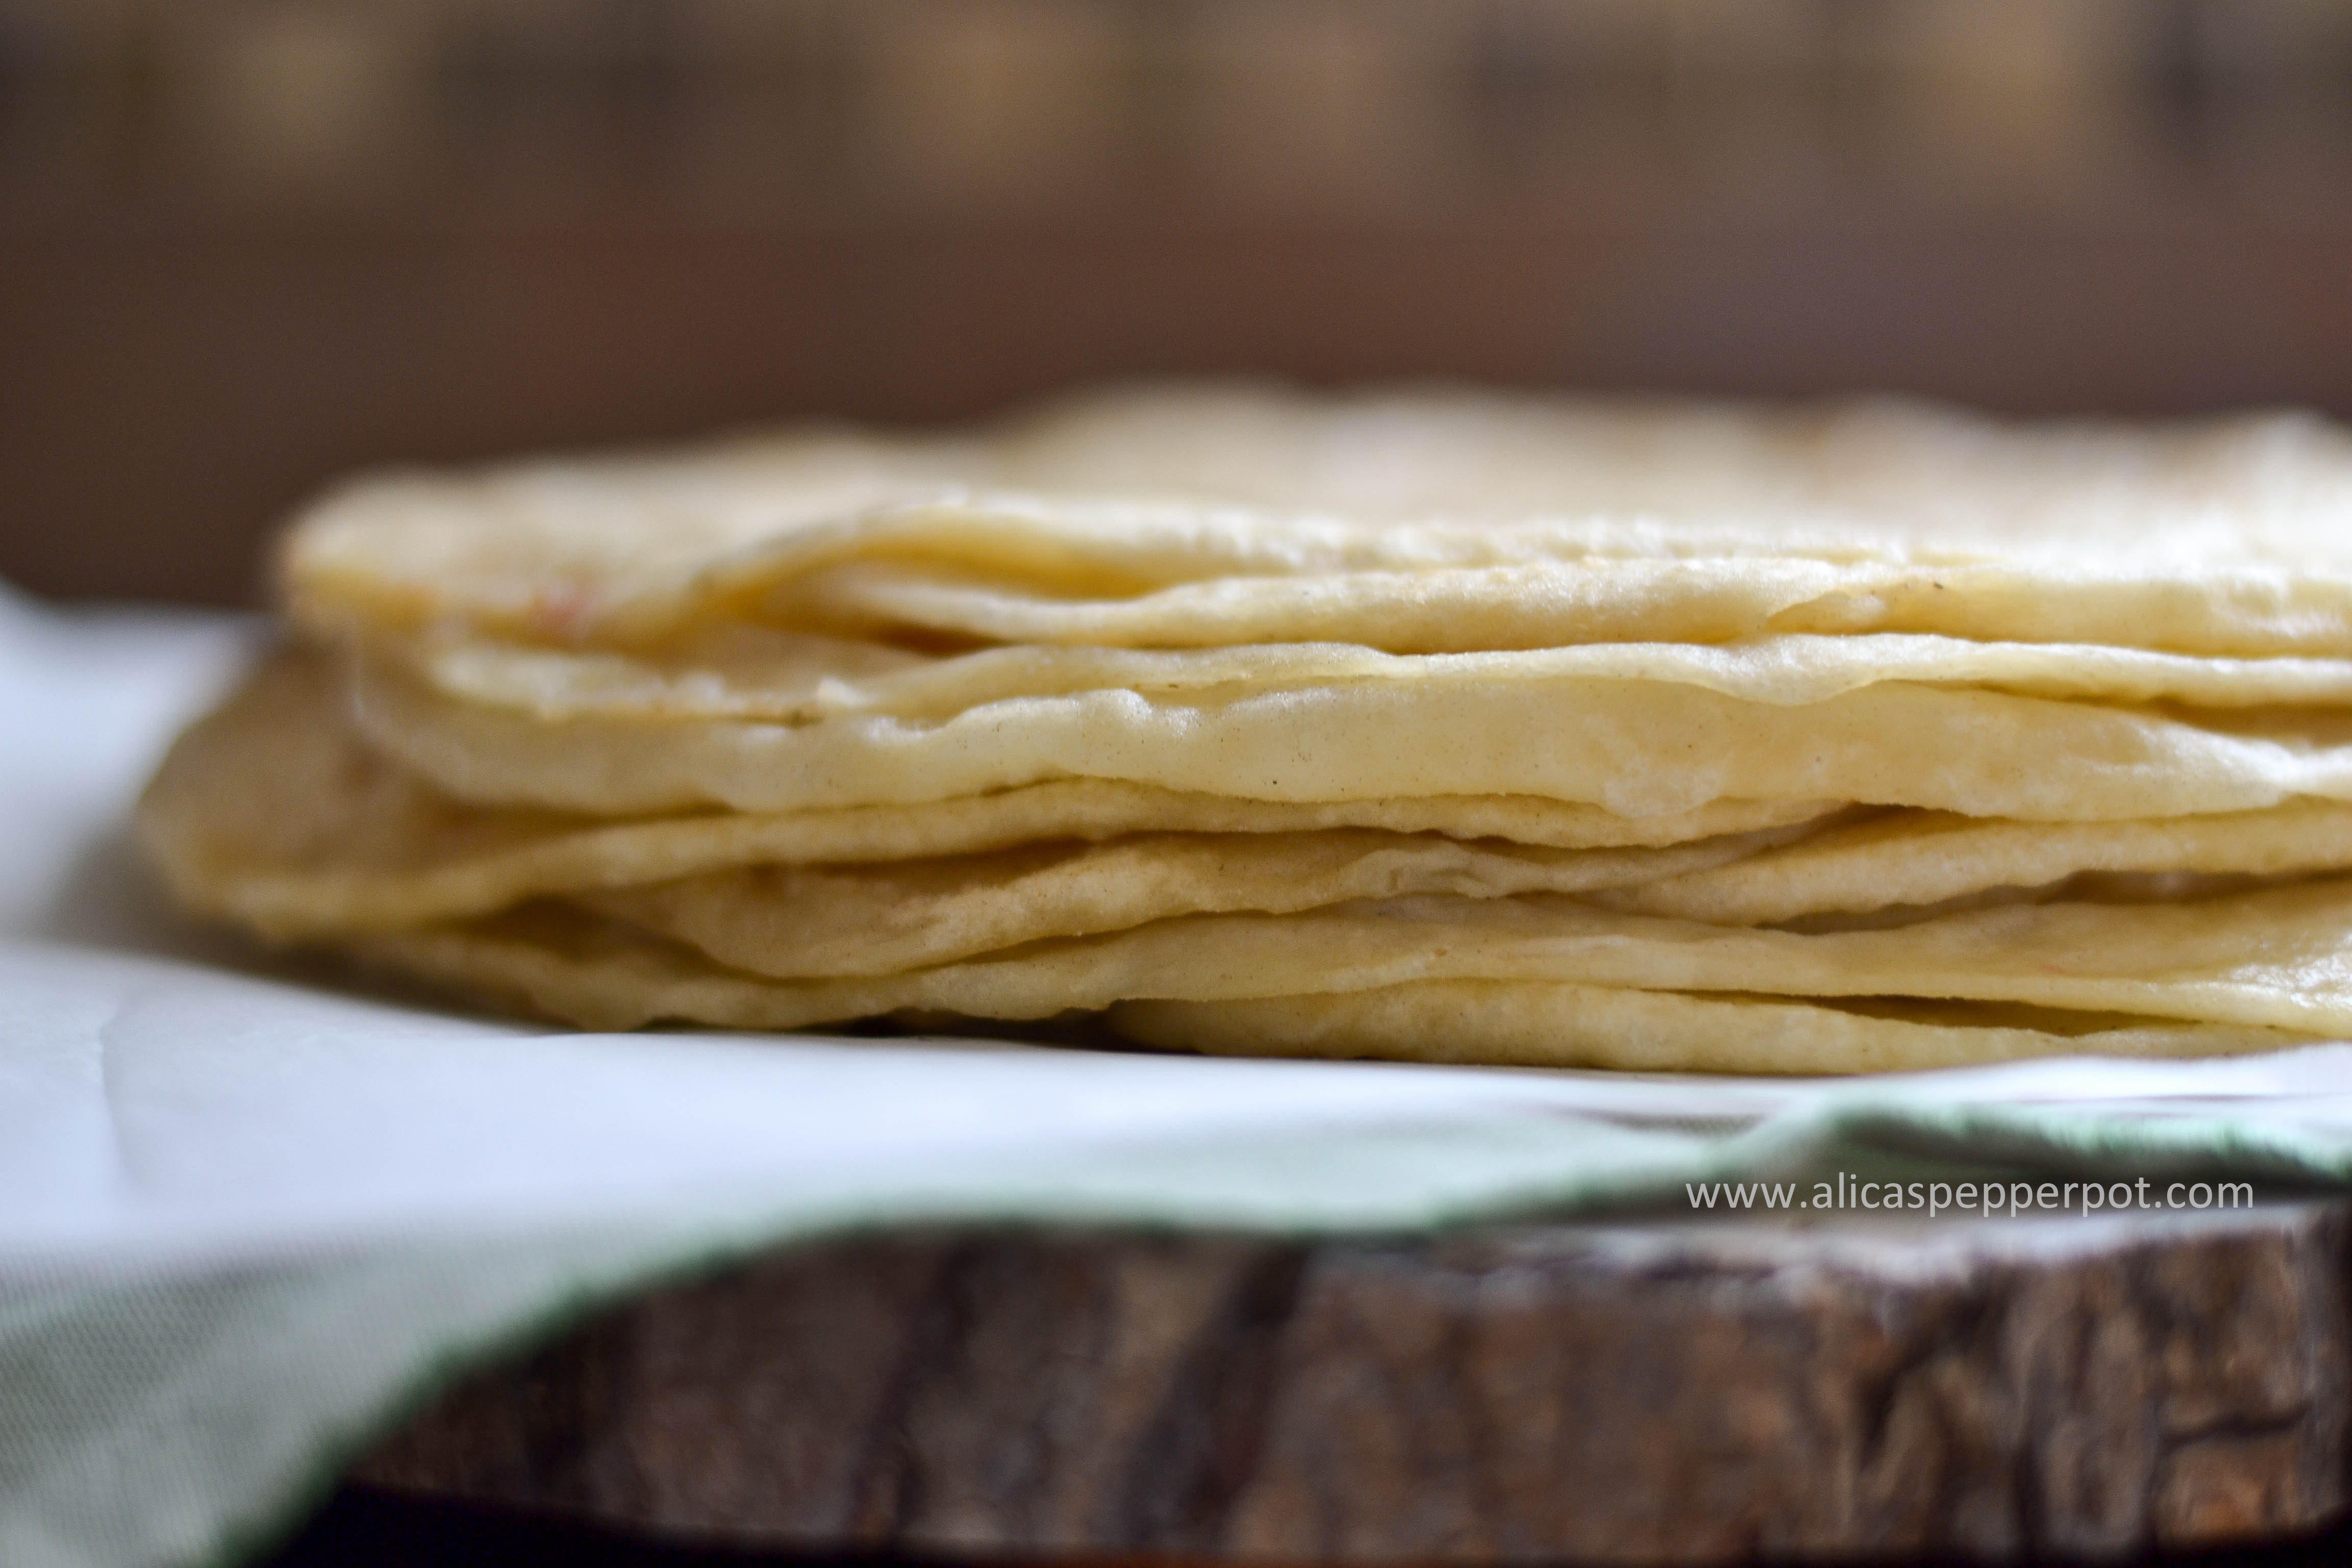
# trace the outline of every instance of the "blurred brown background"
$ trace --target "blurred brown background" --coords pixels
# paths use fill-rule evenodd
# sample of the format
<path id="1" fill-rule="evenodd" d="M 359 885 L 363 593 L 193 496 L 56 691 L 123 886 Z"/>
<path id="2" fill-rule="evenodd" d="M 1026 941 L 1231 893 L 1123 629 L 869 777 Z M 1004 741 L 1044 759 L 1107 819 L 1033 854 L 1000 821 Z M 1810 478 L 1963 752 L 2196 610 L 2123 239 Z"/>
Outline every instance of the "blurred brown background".
<path id="1" fill-rule="evenodd" d="M 1787 395 L 1873 387 L 1939 395 L 2011 411 L 2158 412 L 2298 402 L 2352 416 L 2352 0 L 383 0 L 227 5 L 192 0 L 0 0 L 0 577 L 47 595 L 250 600 L 264 540 L 292 501 L 350 466 L 661 437 L 814 414 L 902 422 L 974 416 L 1083 380 L 1167 373 L 1265 373 L 1319 383 L 1402 377 Z"/>

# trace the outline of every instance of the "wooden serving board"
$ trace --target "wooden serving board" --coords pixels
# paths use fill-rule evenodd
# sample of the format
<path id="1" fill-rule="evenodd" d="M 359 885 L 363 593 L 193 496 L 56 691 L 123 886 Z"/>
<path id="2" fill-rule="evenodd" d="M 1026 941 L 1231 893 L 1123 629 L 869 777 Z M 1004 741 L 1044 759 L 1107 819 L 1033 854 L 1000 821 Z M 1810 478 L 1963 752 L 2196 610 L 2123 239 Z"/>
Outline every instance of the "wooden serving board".
<path id="1" fill-rule="evenodd" d="M 1291 1563 L 1672 1562 L 1926 1552 L 1992 1560 L 2048 1552 L 2084 1556 L 2283 1536 L 2323 1526 L 2345 1506 L 2352 1373 L 2352 1205 L 2328 1200 L 2222 1213 L 1898 1225 L 1642 1221 L 1497 1226 L 1432 1239 L 1299 1242 L 1129 1235 L 947 1235 L 834 1243 L 656 1292 L 603 1315 L 537 1356 L 473 1377 L 363 1461 L 355 1480 L 739 1543 L 927 1554 L 1150 1555 Z"/>

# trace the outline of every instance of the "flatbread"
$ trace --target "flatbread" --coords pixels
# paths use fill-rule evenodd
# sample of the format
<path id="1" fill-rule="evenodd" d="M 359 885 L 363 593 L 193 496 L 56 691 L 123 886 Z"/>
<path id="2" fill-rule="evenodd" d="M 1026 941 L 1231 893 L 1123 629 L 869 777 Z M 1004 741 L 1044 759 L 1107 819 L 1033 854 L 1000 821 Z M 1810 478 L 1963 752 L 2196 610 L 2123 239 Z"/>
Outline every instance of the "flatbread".
<path id="1" fill-rule="evenodd" d="M 907 1007 L 940 1008 L 984 1016 L 1036 1017 L 1136 999 L 1224 1000 L 1456 979 L 1564 982 L 1630 989 L 1724 992 L 1796 997 L 1895 997 L 1990 1003 L 2343 1033 L 2352 1028 L 2352 881 L 2339 878 L 2177 905 L 2046 903 L 1950 914 L 1890 929 L 1819 934 L 1729 927 L 1611 911 L 1554 895 L 1475 899 L 1433 896 L 1369 901 L 1280 915 L 1205 914 L 1167 920 L 1104 936 L 1040 942 L 982 958 L 882 977 L 801 981 L 793 936 L 742 902 L 690 884 L 661 903 L 631 907 L 634 922 L 692 946 L 735 972 L 793 980 L 813 1023 L 875 1016 Z"/>
<path id="2" fill-rule="evenodd" d="M 485 914 L 541 894 L 643 887 L 751 867 L 829 866 L 822 876 L 752 879 L 767 920 L 797 926 L 814 952 L 830 952 L 816 933 L 916 930 L 940 912 L 915 889 L 971 908 L 1000 901 L 989 879 L 1005 875 L 1006 914 L 949 921 L 942 930 L 1013 931 L 1011 908 L 1038 908 L 1009 885 L 1016 867 L 1087 884 L 1066 913 L 1029 937 L 1118 928 L 1099 911 L 1115 904 L 1142 920 L 1209 910 L 1306 908 L 1370 895 L 1573 891 L 1603 907 L 1733 925 L 1774 923 L 1821 913 L 1940 903 L 1993 888 L 2044 888 L 2086 873 L 2284 876 L 2352 866 L 2352 805 L 2295 800 L 2267 811 L 2156 821 L 2052 825 L 1902 812 L 1841 826 L 1818 801 L 1780 816 L 1737 801 L 1691 818 L 1639 819 L 1529 799 L 1458 797 L 1319 805 L 1240 802 L 1096 781 L 1068 781 L 925 805 L 622 821 L 469 806 L 438 794 L 368 751 L 341 725 L 329 662 L 288 652 L 176 745 L 142 806 L 142 825 L 184 899 L 283 938 L 415 926 Z M 927 961 L 983 950 L 950 937 Z M 833 906 L 801 896 L 817 889 L 845 901 Z M 1078 851 L 1087 844 L 1107 846 L 1090 865 Z M 1139 834 L 1159 848 L 1120 844 Z"/>
<path id="3" fill-rule="evenodd" d="M 1477 521 L 1561 514 L 1651 518 L 1685 532 L 1760 539 L 1775 552 L 1811 528 L 1902 552 L 1954 542 L 2010 559 L 2080 541 L 2144 549 L 2143 560 L 2193 547 L 2207 563 L 2319 547 L 2303 564 L 2342 557 L 2346 536 L 2320 539 L 2345 504 L 2352 447 L 2341 429 L 2310 415 L 2254 415 L 2171 423 L 2000 420 L 1918 402 L 1877 398 L 1801 405 L 1423 389 L 1332 396 L 1257 387 L 1195 384 L 1080 395 L 1001 434 L 993 444 L 993 477 L 1012 486 L 1069 493 L 1185 497 L 1321 510 L 1381 521 L 1445 514 Z"/>
<path id="4" fill-rule="evenodd" d="M 364 745 L 345 721 L 345 700 L 333 660 L 292 647 L 272 657 L 235 696 L 178 740 L 141 804 L 142 834 L 184 901 L 283 938 L 415 926 L 492 912 L 536 895 L 641 885 L 745 866 L 888 862 L 984 853 L 1042 841 L 1097 842 L 1144 832 L 1270 836 L 1355 829 L 1502 841 L 1563 851 L 1670 846 L 1819 823 L 1836 811 L 1835 802 L 1716 802 L 1690 813 L 1633 819 L 1593 807 L 1511 795 L 1343 802 L 1251 802 L 1102 780 L 1068 780 L 938 802 L 758 815 L 719 812 L 633 820 L 467 805 L 433 788 Z"/>
<path id="5" fill-rule="evenodd" d="M 2087 1051 L 2158 1056 L 2260 1050 L 2308 1042 L 2310 1035 L 2270 1027 L 1986 1009 L 1979 1023 L 1959 1007 L 1931 1022 L 1842 1006 L 1741 995 L 1696 996 L 1568 984 L 1403 981 L 1347 992 L 1198 1002 L 1123 1002 L 1110 1011 L 1111 1026 L 1150 1044 L 1244 1054 L 1394 1056 L 1406 1059 L 1737 1072 L 1834 1072 L 1915 1068 Z M 596 1029 L 631 1028 L 663 1019 L 766 1029 L 803 1027 L 842 990 L 761 981 L 615 925 L 543 910 L 478 926 L 368 937 L 352 944 L 362 958 L 445 987 Z M 942 972 L 950 984 L 888 983 L 908 1008 L 950 1011 L 961 965 Z M 1061 1013 L 1047 995 L 1030 1017 Z"/>
<path id="6" fill-rule="evenodd" d="M 1588 900 L 1609 908 L 1727 925 L 1769 925 L 1823 913 L 1937 905 L 1994 889 L 2044 889 L 2084 876 L 2282 877 L 2352 868 L 2352 804 L 2297 800 L 2265 811 L 2147 821 L 2055 824 L 1974 819 L 1951 814 L 1904 813 L 1834 826 L 1747 860 L 1590 893 Z"/>
<path id="7" fill-rule="evenodd" d="M 282 557 L 289 614 L 304 640 L 176 746 L 142 804 L 142 830 L 183 900 L 263 931 L 596 1027 L 677 1020 L 779 1028 L 903 1016 L 1031 1023 L 1076 1012 L 1148 1043 L 1202 1048 L 1773 1072 L 1915 1067 L 2063 1050 L 2207 1053 L 2352 1032 L 2352 437 L 2317 421 L 2279 417 L 2165 427 L 2008 425 L 1904 405 L 1791 411 L 1420 394 L 1330 401 L 1233 389 L 1092 398 L 965 439 L 822 433 L 678 452 L 363 481 L 312 509 Z"/>
<path id="8" fill-rule="evenodd" d="M 1885 1016 L 1812 1002 L 1622 990 L 1561 984 L 1441 980 L 1344 993 L 1213 1002 L 1142 1001 L 1116 1005 L 1108 1020 L 1115 1031 L 1152 1047 L 1233 1056 L 1283 1056 L 1630 1070 L 1811 1075 L 1923 1070 L 2054 1055 L 2097 1054 L 2148 1058 L 2211 1056 L 2277 1049 L 2309 1042 L 2309 1036 L 2269 1028 L 1986 1006 L 1953 1006 L 1933 1019 Z"/>
<path id="9" fill-rule="evenodd" d="M 1217 576 L 1108 596 L 1085 585 L 991 578 L 953 562 L 856 559 L 751 585 L 747 567 L 730 568 L 731 590 L 617 609 L 604 637 L 646 641 L 674 634 L 698 616 L 746 615 L 789 627 L 886 638 L 913 632 L 982 642 L 1126 647 L 1207 647 L 1286 642 L 1339 642 L 1407 655 L 1529 649 L 1617 642 L 1715 643 L 1774 635 L 1932 634 L 1981 641 L 2078 644 L 2248 658 L 2340 651 L 2351 601 L 2341 580 L 2258 566 L 2196 568 L 1969 562 L 1933 564 L 1769 557 L 1751 546 L 1722 555 L 1675 552 L 1654 529 L 1620 538 L 1594 526 L 1549 545 L 1568 559 L 1455 566 L 1433 545 L 1431 563 L 1323 572 L 1310 575 Z M 1658 559 L 1584 552 L 1586 540 L 1626 549 L 1654 538 Z M 996 519 L 971 505 L 964 527 Z M 1279 532 L 1289 520 L 1267 517 L 1259 527 Z M 958 512 L 934 507 L 943 525 Z"/>
<path id="10" fill-rule="evenodd" d="M 1687 685 L 1754 702 L 1805 705 L 1883 681 L 1967 687 L 2057 699 L 2228 708 L 2352 704 L 2352 659 L 2220 659 L 2078 645 L 1994 643 L 1910 635 L 1775 636 L 1720 646 L 1614 642 L 1527 651 L 1401 657 L 1348 644 L 1293 643 L 1178 650 L 1081 647 L 1003 647 L 929 658 L 894 647 L 721 623 L 655 654 L 574 651 L 478 639 L 378 639 L 371 648 L 443 699 L 544 719 L 752 720 L 793 723 L 860 714 L 936 721 L 992 702 L 1118 689 L 1226 697 L 1354 680 L 1513 683 L 1571 679 Z"/>
<path id="11" fill-rule="evenodd" d="M 1721 800 L 1837 800 L 2043 821 L 2116 820 L 2259 809 L 2298 795 L 2352 797 L 2352 710 L 2263 709 L 2187 716 L 1904 682 L 1881 682 L 1801 706 L 1751 702 L 1677 682 L 1567 679 L 1354 680 L 1242 694 L 1107 690 L 982 704 L 937 723 L 856 714 L 804 725 L 585 719 L 550 722 L 454 701 L 391 669 L 361 666 L 355 719 L 368 742 L 453 795 L 474 801 L 622 816 L 723 807 L 761 812 L 946 800 L 1068 777 L 1106 779 L 1237 799 L 1322 801 L 1490 795 L 1538 796 L 1643 818 L 1687 813 Z"/>
<path id="12" fill-rule="evenodd" d="M 317 632 L 459 626 L 531 640 L 638 645 L 746 612 L 797 626 L 837 594 L 803 589 L 842 566 L 914 567 L 913 586 L 965 584 L 999 596 L 998 614 L 1045 598 L 1115 601 L 1218 580 L 1583 564 L 1600 571 L 1555 594 L 1501 581 L 1418 617 L 1388 602 L 1320 620 L 1303 601 L 1234 619 L 1188 600 L 1053 628 L 1034 617 L 996 635 L 1115 641 L 1346 640 L 1406 652 L 1804 632 L 1914 631 L 1996 640 L 2060 640 L 2238 657 L 2339 653 L 2352 634 L 2352 443 L 2329 426 L 2289 417 L 2176 427 L 2008 426 L 1947 412 L 1864 405 L 1817 413 L 1412 397 L 1319 403 L 1240 395 L 1118 400 L 1072 408 L 987 443 L 814 442 L 632 460 L 528 465 L 463 479 L 404 479 L 346 489 L 312 510 L 289 540 L 284 573 L 296 622 Z"/>
<path id="13" fill-rule="evenodd" d="M 765 866 L 607 891 L 581 900 L 598 911 L 716 949 L 759 952 L 758 972 L 787 979 L 892 974 L 1053 939 L 1124 931 L 1176 916 L 1237 911 L 1285 914 L 1358 900 L 1433 894 L 1483 900 L 1533 892 L 1581 893 L 1735 862 L 1811 830 L 1803 825 L 1656 848 L 1563 850 L 1360 830 L 1258 835 L 1143 834 L 1098 844 L 1038 843 L 986 854 L 852 867 Z"/>

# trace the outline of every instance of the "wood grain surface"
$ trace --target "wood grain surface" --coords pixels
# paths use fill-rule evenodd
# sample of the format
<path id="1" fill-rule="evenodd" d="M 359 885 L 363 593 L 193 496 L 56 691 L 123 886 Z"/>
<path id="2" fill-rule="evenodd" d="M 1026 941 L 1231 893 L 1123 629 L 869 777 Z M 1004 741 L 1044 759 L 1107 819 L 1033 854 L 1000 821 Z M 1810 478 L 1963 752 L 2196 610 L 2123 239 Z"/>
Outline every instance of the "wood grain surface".
<path id="1" fill-rule="evenodd" d="M 2352 1207 L 2308 1202 L 2221 1215 L 1808 1227 L 1667 1222 L 1517 1226 L 1412 1241 L 1297 1242 L 1107 1235 L 964 1235 L 839 1242 L 656 1292 L 596 1319 L 530 1359 L 474 1376 L 362 1463 L 354 1479 L 698 1538 L 818 1550 L 975 1554 L 1128 1554 L 1286 1563 L 1675 1562 L 1928 1552 L 1990 1561 L 2051 1552 L 2090 1557 L 2281 1536 L 2323 1526 L 2344 1508 L 2352 1349 Z"/>

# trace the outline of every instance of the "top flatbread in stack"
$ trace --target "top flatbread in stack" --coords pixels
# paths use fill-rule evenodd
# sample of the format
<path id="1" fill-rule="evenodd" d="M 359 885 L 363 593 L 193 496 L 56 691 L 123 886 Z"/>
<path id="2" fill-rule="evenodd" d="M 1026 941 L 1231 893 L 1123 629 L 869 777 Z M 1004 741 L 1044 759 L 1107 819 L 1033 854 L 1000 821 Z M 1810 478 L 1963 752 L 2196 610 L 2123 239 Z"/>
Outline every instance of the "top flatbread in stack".
<path id="1" fill-rule="evenodd" d="M 1785 1073 L 1912 1068 L 2063 1051 L 2201 1055 L 2352 1033 L 2352 438 L 2316 421 L 2273 417 L 2165 428 L 2007 426 L 1899 405 L 1801 412 L 1419 395 L 1324 402 L 1263 393 L 1174 391 L 1098 397 L 971 439 L 894 440 L 829 431 L 687 453 L 371 480 L 327 499 L 296 527 L 283 559 L 290 639 L 243 690 L 180 741 L 143 803 L 144 834 L 182 899 L 200 910 L 593 1028 L 671 1020 L 777 1029 L 887 1017 L 918 1027 L 1085 1017 L 1138 1042 L 1217 1051 Z"/>

